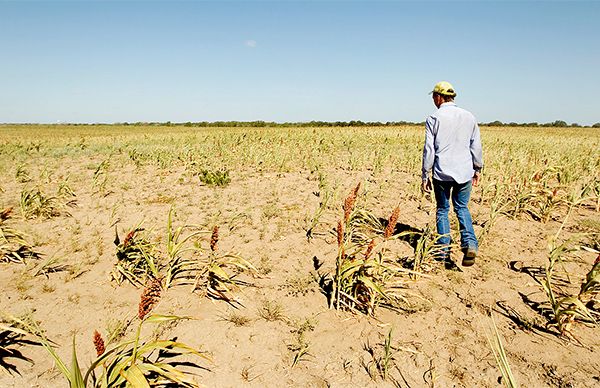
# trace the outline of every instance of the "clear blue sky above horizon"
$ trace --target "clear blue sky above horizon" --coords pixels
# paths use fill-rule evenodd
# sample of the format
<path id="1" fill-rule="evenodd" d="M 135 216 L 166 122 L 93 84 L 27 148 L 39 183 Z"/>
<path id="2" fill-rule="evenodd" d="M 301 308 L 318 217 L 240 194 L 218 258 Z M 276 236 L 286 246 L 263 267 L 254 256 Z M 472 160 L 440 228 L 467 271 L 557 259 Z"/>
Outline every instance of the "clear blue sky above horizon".
<path id="1" fill-rule="evenodd" d="M 595 100 L 600 87 L 600 1 L 507 2 L 307 1 L 245 1 L 214 2 L 200 1 L 174 2 L 138 1 L 0 2 L 0 122 L 96 122 L 258 120 L 272 121 L 349 120 L 378 121 L 421 121 L 435 109 L 428 92 L 438 80 L 452 81 L 458 93 L 457 103 L 473 112 L 480 121 L 548 122 L 558 120 L 588 124 L 600 122 L 600 111 Z"/>

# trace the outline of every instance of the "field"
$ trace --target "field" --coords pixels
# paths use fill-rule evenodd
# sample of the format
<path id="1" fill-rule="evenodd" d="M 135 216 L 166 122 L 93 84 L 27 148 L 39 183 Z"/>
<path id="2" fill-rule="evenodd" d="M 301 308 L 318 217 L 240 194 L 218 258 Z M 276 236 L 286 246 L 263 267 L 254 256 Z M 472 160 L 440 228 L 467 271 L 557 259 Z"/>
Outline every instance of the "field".
<path id="1" fill-rule="evenodd" d="M 431 198 L 420 193 L 420 165 L 424 135 L 421 127 L 317 128 L 195 128 L 168 126 L 0 126 L 0 282 L 1 286 L 0 387 L 47 387 L 81 383 L 72 371 L 73 348 L 83 375 L 95 364 L 86 382 L 137 380 L 142 375 L 159 382 L 163 378 L 207 386 L 316 386 L 495 387 L 514 382 L 524 387 L 596 387 L 600 385 L 600 294 L 600 130 L 587 128 L 482 128 L 485 167 L 480 185 L 474 189 L 470 206 L 481 247 L 475 267 L 461 268 L 458 249 L 452 256 L 457 265 L 435 261 L 435 207 Z M 453 238 L 458 238 L 456 219 L 452 213 Z"/>

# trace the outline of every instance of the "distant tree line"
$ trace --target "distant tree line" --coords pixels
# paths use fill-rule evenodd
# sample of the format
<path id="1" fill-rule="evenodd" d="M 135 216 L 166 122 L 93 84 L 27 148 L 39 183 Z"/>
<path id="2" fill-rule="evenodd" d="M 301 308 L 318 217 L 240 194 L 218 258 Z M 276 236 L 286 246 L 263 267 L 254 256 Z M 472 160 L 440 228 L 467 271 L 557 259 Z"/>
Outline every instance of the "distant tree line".
<path id="1" fill-rule="evenodd" d="M 500 127 L 504 126 L 515 127 L 566 127 L 587 127 L 581 125 L 577 123 L 568 124 L 568 123 L 562 120 L 558 120 L 548 123 L 539 123 L 535 122 L 525 123 L 515 123 L 517 122 L 504 123 L 500 121 L 495 121 L 487 123 L 483 123 L 483 125 L 492 126 L 496 126 Z M 592 125 L 589 127 L 596 128 L 600 128 L 600 122 Z"/>
<path id="2" fill-rule="evenodd" d="M 181 123 L 163 122 L 155 122 L 117 123 L 120 125 L 149 125 L 172 126 L 197 127 L 361 127 L 384 126 L 419 125 L 425 124 L 423 122 L 419 123 L 404 121 L 399 121 L 377 122 L 371 121 L 365 122 L 358 120 L 329 122 L 325 121 L 293 122 L 286 122 L 282 123 L 265 121 L 219 121 L 209 122 L 205 121 L 199 122 L 185 122 Z"/>
<path id="3" fill-rule="evenodd" d="M 198 122 L 185 122 L 173 123 L 169 121 L 165 122 L 157 122 L 115 123 L 119 125 L 131 125 L 138 126 L 145 125 L 168 126 L 201 127 L 360 127 L 418 125 L 424 125 L 424 122 L 396 121 L 378 122 L 380 121 L 370 121 L 352 120 L 350 121 L 331 121 L 287 122 L 282 123 L 265 121 L 218 121 L 210 122 L 206 121 Z M 485 126 L 508 127 L 585 127 L 577 123 L 568 124 L 567 122 L 560 120 L 548 123 L 539 123 L 535 122 L 523 123 L 518 123 L 514 122 L 504 123 L 498 120 L 480 124 Z M 600 123 L 596 123 L 588 127 L 600 128 Z"/>
<path id="4" fill-rule="evenodd" d="M 55 125 L 83 126 L 92 125 L 109 125 L 132 126 L 173 126 L 196 127 L 254 127 L 258 128 L 263 127 L 372 127 L 376 126 L 381 127 L 403 126 L 407 125 L 418 126 L 423 126 L 425 122 L 396 121 L 386 121 L 388 122 L 354 120 L 348 121 L 319 121 L 297 122 L 282 122 L 258 121 L 216 121 L 210 122 L 206 121 L 196 122 L 142 122 L 96 123 L 92 124 L 76 123 L 63 123 Z M 600 128 L 600 122 L 590 126 L 586 126 L 575 123 L 568 124 L 567 122 L 560 120 L 548 123 L 539 123 L 535 122 L 523 123 L 510 122 L 506 123 L 497 120 L 486 123 L 480 123 L 481 125 L 497 127 L 557 127 L 561 128 L 584 127 Z M 5 123 L 11 125 L 49 125 L 47 124 L 15 124 Z"/>

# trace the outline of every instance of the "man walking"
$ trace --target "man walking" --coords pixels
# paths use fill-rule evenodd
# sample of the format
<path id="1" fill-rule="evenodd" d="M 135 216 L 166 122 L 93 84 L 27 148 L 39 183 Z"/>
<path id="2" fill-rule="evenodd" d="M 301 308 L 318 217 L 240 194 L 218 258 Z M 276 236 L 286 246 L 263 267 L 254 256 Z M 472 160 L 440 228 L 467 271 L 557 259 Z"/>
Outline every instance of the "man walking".
<path id="1" fill-rule="evenodd" d="M 443 81 L 436 84 L 432 92 L 433 101 L 438 110 L 426 119 L 426 134 L 423 152 L 422 175 L 422 190 L 430 193 L 432 186 L 429 173 L 432 169 L 433 189 L 437 206 L 436 219 L 437 232 L 440 236 L 439 243 L 445 247 L 444 251 L 445 259 L 449 259 L 450 227 L 448 216 L 451 200 L 460 225 L 461 249 L 464 254 L 462 266 L 470 266 L 474 264 L 478 248 L 478 243 L 473 229 L 471 216 L 467 206 L 469 201 L 472 186 L 477 186 L 480 178 L 480 172 L 483 166 L 482 149 L 480 137 L 480 131 L 475 117 L 468 111 L 458 107 L 454 102 L 456 95 L 455 89 L 450 83 Z"/>

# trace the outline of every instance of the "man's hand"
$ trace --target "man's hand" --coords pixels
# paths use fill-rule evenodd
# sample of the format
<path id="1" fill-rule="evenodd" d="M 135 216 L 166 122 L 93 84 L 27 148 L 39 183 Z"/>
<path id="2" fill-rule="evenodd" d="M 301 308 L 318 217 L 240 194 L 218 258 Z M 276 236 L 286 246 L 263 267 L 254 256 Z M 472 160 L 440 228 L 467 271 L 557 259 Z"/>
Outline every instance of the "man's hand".
<path id="1" fill-rule="evenodd" d="M 432 189 L 432 185 L 430 180 L 428 179 L 422 181 L 421 190 L 422 192 L 426 193 L 430 193 Z"/>
<path id="2" fill-rule="evenodd" d="M 479 183 L 480 179 L 480 174 L 479 172 L 475 172 L 473 177 L 472 180 L 472 186 L 477 187 Z"/>

